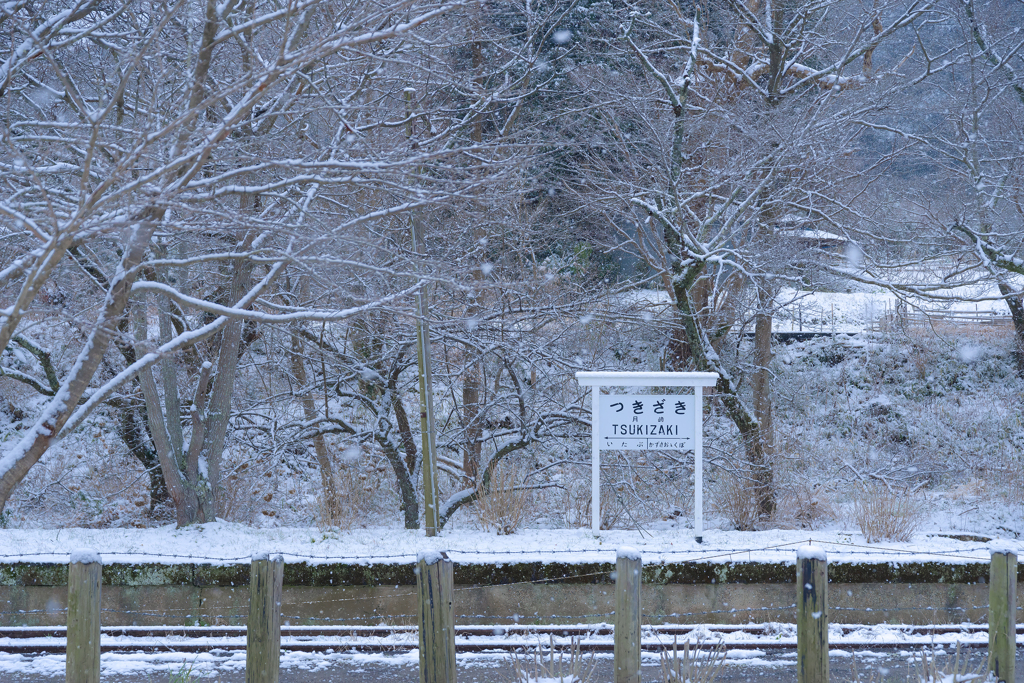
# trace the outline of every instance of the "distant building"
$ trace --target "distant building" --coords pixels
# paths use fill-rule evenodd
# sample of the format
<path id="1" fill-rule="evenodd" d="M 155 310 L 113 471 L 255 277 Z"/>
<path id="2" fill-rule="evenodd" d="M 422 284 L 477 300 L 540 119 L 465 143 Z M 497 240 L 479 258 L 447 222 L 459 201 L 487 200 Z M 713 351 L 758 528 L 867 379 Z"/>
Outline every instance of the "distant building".
<path id="1" fill-rule="evenodd" d="M 808 249 L 815 249 L 838 255 L 844 255 L 851 241 L 841 235 L 816 228 L 798 226 L 798 221 L 785 221 L 779 228 L 778 235 L 782 238 L 794 242 L 801 250 Z"/>

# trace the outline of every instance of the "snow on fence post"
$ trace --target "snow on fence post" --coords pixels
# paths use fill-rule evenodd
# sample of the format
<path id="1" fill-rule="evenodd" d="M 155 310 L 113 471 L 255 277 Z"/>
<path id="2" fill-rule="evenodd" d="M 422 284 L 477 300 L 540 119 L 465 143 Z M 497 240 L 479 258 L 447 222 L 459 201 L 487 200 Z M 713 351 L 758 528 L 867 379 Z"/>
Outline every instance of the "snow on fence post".
<path id="1" fill-rule="evenodd" d="M 66 683 L 100 683 L 100 609 L 102 562 L 99 553 L 85 548 L 71 552 L 68 577 L 68 604 L 66 645 Z"/>
<path id="2" fill-rule="evenodd" d="M 797 651 L 798 683 L 828 683 L 829 677 L 828 642 L 828 596 L 827 559 L 824 549 L 808 545 L 800 548 L 797 553 Z"/>
<path id="3" fill-rule="evenodd" d="M 420 683 L 456 683 L 456 660 L 454 626 L 453 593 L 454 589 L 453 565 L 444 552 L 420 552 L 417 562 L 419 654 L 420 662 Z"/>
<path id="4" fill-rule="evenodd" d="M 267 553 L 253 555 L 250 568 L 249 613 L 247 625 L 246 666 L 246 683 L 278 683 L 279 679 L 281 636 L 280 632 L 283 573 L 283 559 L 281 555 L 272 556 Z"/>
<path id="5" fill-rule="evenodd" d="M 640 620 L 641 616 L 640 595 L 642 567 L 642 557 L 638 550 L 628 547 L 620 547 L 617 553 L 615 584 L 614 648 L 615 683 L 640 683 Z"/>
<path id="6" fill-rule="evenodd" d="M 1015 682 L 1016 599 L 1017 555 L 1013 549 L 992 547 L 990 564 L 989 633 L 989 650 L 988 669 L 997 681 Z"/>

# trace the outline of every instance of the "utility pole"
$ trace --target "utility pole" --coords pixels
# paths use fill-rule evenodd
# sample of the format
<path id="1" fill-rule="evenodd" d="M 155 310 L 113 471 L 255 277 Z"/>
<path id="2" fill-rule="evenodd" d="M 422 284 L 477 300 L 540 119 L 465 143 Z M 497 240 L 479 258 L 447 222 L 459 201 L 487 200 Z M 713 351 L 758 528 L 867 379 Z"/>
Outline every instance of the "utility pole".
<path id="1" fill-rule="evenodd" d="M 439 512 L 437 504 L 437 472 L 435 450 L 435 427 L 432 394 L 432 378 L 429 327 L 427 318 L 428 310 L 428 294 L 424 286 L 417 294 L 417 344 L 419 380 L 421 444 L 425 524 L 426 536 L 431 537 L 437 535 L 439 524 Z M 410 223 L 411 248 L 414 253 L 422 255 L 426 254 L 418 218 L 414 215 Z M 405 98 L 407 119 L 406 126 L 407 137 L 411 139 L 413 132 L 412 109 L 412 100 L 416 90 L 412 88 L 406 88 L 403 93 Z"/>

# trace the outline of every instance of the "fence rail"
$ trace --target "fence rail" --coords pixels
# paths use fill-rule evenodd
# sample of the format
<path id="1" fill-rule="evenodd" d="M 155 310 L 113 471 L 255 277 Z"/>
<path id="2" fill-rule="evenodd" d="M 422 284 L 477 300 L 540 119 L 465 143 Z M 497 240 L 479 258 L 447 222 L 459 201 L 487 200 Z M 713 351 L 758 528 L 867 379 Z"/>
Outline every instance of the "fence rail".
<path id="1" fill-rule="evenodd" d="M 454 610 L 458 592 L 452 584 L 452 562 L 441 553 L 427 553 L 417 558 L 418 628 L 342 626 L 336 629 L 281 627 L 282 558 L 263 555 L 252 558 L 248 626 L 210 629 L 206 637 L 219 639 L 198 644 L 176 643 L 172 649 L 187 652 L 214 650 L 246 650 L 247 683 L 276 683 L 281 649 L 315 652 L 342 649 L 376 653 L 419 649 L 421 683 L 455 683 L 456 653 L 509 648 L 508 632 L 524 635 L 511 647 L 538 646 L 543 634 L 563 645 L 568 638 L 579 638 L 580 651 L 614 651 L 616 683 L 634 683 L 639 680 L 640 651 L 667 649 L 678 636 L 709 635 L 706 627 L 683 626 L 643 628 L 639 586 L 643 559 L 635 549 L 620 549 L 616 568 L 613 625 L 566 627 L 508 626 L 491 638 L 479 627 L 456 627 Z M 829 629 L 827 554 L 820 547 L 806 546 L 797 552 L 795 603 L 791 608 L 797 611 L 796 625 L 762 625 L 761 630 L 776 629 L 775 646 L 765 642 L 728 642 L 729 649 L 785 647 L 798 649 L 798 681 L 802 683 L 827 682 L 830 634 L 846 647 L 882 647 L 876 640 L 858 640 L 854 626 L 848 626 L 851 637 L 844 638 L 842 630 Z M 111 636 L 143 631 L 151 638 L 157 637 L 157 628 L 99 628 L 101 563 L 99 553 L 80 551 L 73 553 L 69 573 L 68 627 L 63 630 L 65 644 L 46 642 L 8 643 L 4 649 L 19 652 L 65 652 L 68 681 L 99 681 L 100 653 L 113 651 L 118 645 L 102 642 L 102 633 Z M 989 584 L 988 626 L 959 626 L 966 646 L 989 647 L 988 667 L 998 681 L 1013 681 L 1016 638 L 1016 601 L 1017 557 L 1014 551 L 1002 549 L 991 552 Z M 60 629 L 2 629 L 22 641 L 59 637 Z M 352 637 L 379 638 L 402 632 L 410 639 L 396 642 L 352 642 Z M 168 651 L 168 642 L 136 643 L 132 650 Z M 950 627 L 918 628 L 931 634 L 956 632 Z M 749 627 L 715 628 L 721 634 L 742 632 Z M 164 631 L 162 635 L 195 632 L 178 627 Z M 457 641 L 456 636 L 476 635 L 474 639 Z M 906 648 L 907 641 L 893 645 Z"/>
<path id="2" fill-rule="evenodd" d="M 903 305 L 887 310 L 870 324 L 871 331 L 882 331 L 896 329 L 905 329 L 909 327 L 926 327 L 945 324 L 968 324 L 1012 328 L 1013 320 L 1009 313 L 970 311 L 953 311 L 937 309 L 909 309 Z"/>

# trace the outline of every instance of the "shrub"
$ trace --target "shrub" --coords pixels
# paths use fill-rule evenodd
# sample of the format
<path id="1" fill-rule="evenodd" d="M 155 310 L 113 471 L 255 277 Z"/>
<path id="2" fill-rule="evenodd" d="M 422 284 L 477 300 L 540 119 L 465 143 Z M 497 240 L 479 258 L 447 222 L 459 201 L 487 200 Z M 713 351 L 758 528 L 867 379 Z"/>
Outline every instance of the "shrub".
<path id="1" fill-rule="evenodd" d="M 780 528 L 787 528 L 816 529 L 829 522 L 835 520 L 838 516 L 829 496 L 829 492 L 820 486 L 810 486 L 802 482 L 798 482 L 781 490 L 774 522 Z"/>
<path id="2" fill-rule="evenodd" d="M 495 467 L 490 481 L 489 491 L 481 494 L 477 499 L 474 505 L 480 527 L 486 530 L 495 530 L 498 535 L 511 535 L 535 515 L 533 490 L 518 485 L 522 478 L 519 473 L 521 468 L 509 462 L 502 462 Z"/>
<path id="3" fill-rule="evenodd" d="M 884 540 L 904 542 L 909 541 L 923 521 L 928 508 L 927 500 L 920 494 L 907 489 L 895 490 L 882 486 L 876 486 L 867 489 L 862 497 L 855 504 L 855 519 L 867 542 L 871 543 Z"/>
<path id="4" fill-rule="evenodd" d="M 592 524 L 592 491 L 590 477 L 573 477 L 566 483 L 564 495 L 562 499 L 562 517 L 567 528 L 590 528 Z M 601 503 L 600 514 L 601 512 L 600 528 L 605 530 L 610 529 L 622 518 L 629 515 L 624 497 L 617 495 L 613 488 L 603 484 L 600 488 Z"/>
<path id="5" fill-rule="evenodd" d="M 756 530 L 761 519 L 753 489 L 753 477 L 746 465 L 741 467 L 737 471 L 719 470 L 720 476 L 709 501 L 711 511 L 724 517 L 732 528 L 743 531 Z"/>

